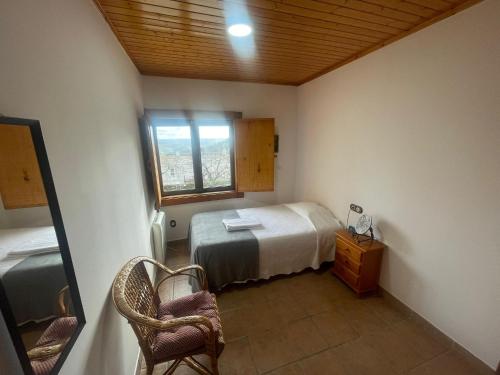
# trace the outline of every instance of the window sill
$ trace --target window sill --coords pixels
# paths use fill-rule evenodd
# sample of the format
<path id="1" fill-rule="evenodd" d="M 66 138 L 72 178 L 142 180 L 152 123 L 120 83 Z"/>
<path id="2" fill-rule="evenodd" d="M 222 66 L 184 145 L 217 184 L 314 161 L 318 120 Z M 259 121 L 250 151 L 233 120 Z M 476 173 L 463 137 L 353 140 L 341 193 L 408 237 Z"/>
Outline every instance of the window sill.
<path id="1" fill-rule="evenodd" d="M 238 198 L 244 198 L 244 192 L 230 191 L 221 191 L 219 192 L 200 193 L 194 194 L 188 194 L 172 196 L 166 196 L 162 197 L 161 202 L 161 206 L 167 206 L 183 204 L 203 202 L 206 201 L 218 200 Z"/>

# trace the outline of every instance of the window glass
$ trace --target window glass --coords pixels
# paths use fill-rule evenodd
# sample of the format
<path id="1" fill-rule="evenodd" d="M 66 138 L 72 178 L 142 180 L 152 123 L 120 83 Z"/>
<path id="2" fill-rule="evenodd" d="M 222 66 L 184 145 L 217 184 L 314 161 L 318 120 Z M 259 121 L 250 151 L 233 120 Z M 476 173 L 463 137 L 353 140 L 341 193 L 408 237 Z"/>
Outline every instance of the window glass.
<path id="1" fill-rule="evenodd" d="M 191 138 L 191 129 L 188 123 L 171 126 L 156 126 L 156 133 L 158 144 L 158 151 L 160 159 L 161 172 L 163 185 L 163 191 L 168 192 L 191 190 L 195 190 L 195 183 L 193 163 L 193 156 Z"/>
<path id="2" fill-rule="evenodd" d="M 222 123 L 221 124 L 205 125 L 198 126 L 199 132 L 201 159 L 201 164 L 204 189 L 211 188 L 226 187 L 231 186 L 231 169 L 230 146 L 230 125 Z"/>

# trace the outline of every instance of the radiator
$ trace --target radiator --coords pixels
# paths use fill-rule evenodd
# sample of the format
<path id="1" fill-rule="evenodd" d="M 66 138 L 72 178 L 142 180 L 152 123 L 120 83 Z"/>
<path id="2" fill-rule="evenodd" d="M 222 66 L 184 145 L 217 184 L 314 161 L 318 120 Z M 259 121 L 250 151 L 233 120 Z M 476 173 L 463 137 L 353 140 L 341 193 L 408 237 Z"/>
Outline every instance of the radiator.
<path id="1" fill-rule="evenodd" d="M 166 250 L 167 246 L 166 241 L 167 241 L 166 234 L 166 214 L 162 211 L 158 211 L 152 225 L 153 236 L 154 252 L 154 256 L 156 260 L 164 264 L 166 260 Z"/>

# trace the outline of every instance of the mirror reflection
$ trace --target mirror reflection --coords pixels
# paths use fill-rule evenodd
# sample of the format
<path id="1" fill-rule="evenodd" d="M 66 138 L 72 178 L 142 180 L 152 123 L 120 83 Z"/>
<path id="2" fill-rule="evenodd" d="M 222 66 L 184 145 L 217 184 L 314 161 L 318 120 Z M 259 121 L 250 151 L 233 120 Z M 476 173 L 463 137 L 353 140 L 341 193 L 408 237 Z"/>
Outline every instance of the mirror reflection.
<path id="1" fill-rule="evenodd" d="M 75 316 L 66 274 L 54 225 L 34 144 L 29 126 L 6 124 L 0 124 L 0 192 L 1 196 L 0 213 L 0 281 L 4 289 L 9 307 L 29 360 L 34 374 L 49 374 L 76 328 L 78 322 Z"/>

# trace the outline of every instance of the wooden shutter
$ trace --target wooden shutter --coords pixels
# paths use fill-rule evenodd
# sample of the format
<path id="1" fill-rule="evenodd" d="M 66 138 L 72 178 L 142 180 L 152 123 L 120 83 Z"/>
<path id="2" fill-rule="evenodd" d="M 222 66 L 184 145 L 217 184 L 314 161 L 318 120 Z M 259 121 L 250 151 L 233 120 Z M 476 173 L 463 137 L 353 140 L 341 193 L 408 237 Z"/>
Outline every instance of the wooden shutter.
<path id="1" fill-rule="evenodd" d="M 161 206 L 162 192 L 161 181 L 160 176 L 160 172 L 158 168 L 158 164 L 156 148 L 153 131 L 154 130 L 149 121 L 147 117 L 148 116 L 144 116 L 140 123 L 141 127 L 141 137 L 143 138 L 143 142 L 147 150 L 146 157 L 147 178 L 150 178 L 152 182 L 155 199 L 155 208 L 159 210 Z"/>
<path id="2" fill-rule="evenodd" d="M 274 119 L 266 118 L 268 119 L 243 119 L 235 120 L 235 149 L 236 171 L 236 186 L 238 192 L 251 192 L 274 191 Z"/>
<path id="3" fill-rule="evenodd" d="M 44 206 L 48 204 L 43 182 L 36 153 L 31 135 L 30 127 L 26 126 L 0 124 L 0 192 L 5 209 L 23 208 L 39 206 Z"/>

